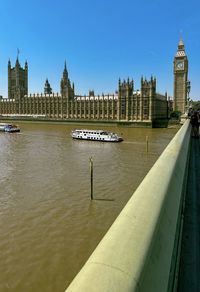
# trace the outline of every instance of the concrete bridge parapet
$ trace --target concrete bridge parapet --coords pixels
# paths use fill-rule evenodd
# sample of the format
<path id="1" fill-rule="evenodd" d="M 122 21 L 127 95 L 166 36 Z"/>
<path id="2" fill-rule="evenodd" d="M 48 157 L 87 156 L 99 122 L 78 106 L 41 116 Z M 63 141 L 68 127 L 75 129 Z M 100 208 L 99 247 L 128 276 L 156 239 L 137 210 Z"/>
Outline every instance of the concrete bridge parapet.
<path id="1" fill-rule="evenodd" d="M 187 164 L 189 152 L 191 130 L 189 120 L 187 120 L 166 148 L 137 189 L 104 237 L 86 263 L 67 289 L 66 292 L 119 292 L 140 291 L 144 292 L 167 291 L 173 291 L 175 278 L 176 266 L 177 262 L 178 244 L 180 238 L 181 228 L 182 209 L 184 200 L 185 179 L 187 174 Z"/>

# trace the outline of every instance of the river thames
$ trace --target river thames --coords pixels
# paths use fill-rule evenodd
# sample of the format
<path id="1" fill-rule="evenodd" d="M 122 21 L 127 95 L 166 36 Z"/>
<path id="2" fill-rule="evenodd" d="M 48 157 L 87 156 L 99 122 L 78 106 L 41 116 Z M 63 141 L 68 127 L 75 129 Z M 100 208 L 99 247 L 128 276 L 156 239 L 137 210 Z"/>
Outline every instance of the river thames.
<path id="1" fill-rule="evenodd" d="M 177 131 L 177 129 L 165 129 L 133 128 L 109 126 L 83 126 L 89 129 L 97 129 L 110 130 L 123 136 L 124 141 L 120 143 L 109 143 L 71 140 L 70 131 L 75 128 L 83 128 L 79 125 L 63 124 L 26 123 L 18 123 L 21 129 L 20 133 L 10 134 L 0 133 L 0 271 L 0 292 L 8 291 L 21 292 L 63 292 L 73 279 L 134 192 L 137 187 Z M 91 156 L 93 158 L 94 168 L 94 196 L 96 200 L 90 201 L 90 175 L 89 160 Z M 149 150 L 146 154 L 146 136 L 148 136 L 149 144 Z"/>

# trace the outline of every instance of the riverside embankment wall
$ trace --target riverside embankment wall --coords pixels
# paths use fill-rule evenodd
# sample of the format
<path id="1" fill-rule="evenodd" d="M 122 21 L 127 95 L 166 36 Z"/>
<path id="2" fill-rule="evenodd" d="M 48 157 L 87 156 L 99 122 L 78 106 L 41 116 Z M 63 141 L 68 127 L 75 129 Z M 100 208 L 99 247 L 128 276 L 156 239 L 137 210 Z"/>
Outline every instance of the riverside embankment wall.
<path id="1" fill-rule="evenodd" d="M 138 291 L 147 292 L 172 291 L 174 284 L 174 275 L 176 270 L 178 247 L 178 242 L 180 238 L 181 228 L 181 221 L 184 197 L 184 189 L 187 173 L 187 162 L 189 153 L 190 137 L 191 131 L 189 121 L 187 120 L 166 148 L 144 179 L 104 237 L 86 263 L 70 285 L 66 291 L 92 292 L 119 292 Z"/>

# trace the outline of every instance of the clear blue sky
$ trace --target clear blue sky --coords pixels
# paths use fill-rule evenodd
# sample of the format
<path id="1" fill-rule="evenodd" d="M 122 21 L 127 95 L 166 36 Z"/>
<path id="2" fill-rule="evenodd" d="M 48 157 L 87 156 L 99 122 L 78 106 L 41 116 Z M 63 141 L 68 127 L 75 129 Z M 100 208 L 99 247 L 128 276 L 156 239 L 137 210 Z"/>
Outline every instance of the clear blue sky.
<path id="1" fill-rule="evenodd" d="M 59 0 L 55 1 L 49 0 L 0 0 L 0 95 L 7 96 L 7 65 L 9 57 L 13 67 L 15 63 L 18 47 L 20 51 L 19 58 L 21 66 L 28 60 L 29 70 L 29 93 L 43 93 L 45 79 L 48 78 L 54 92 L 60 92 L 60 81 L 66 59 L 70 80 L 75 83 L 75 94 L 87 94 L 89 89 L 94 89 L 95 93 L 112 93 L 117 90 L 118 78 L 133 78 L 136 90 L 140 88 L 140 79 L 142 75 L 148 78 L 152 75 L 157 78 L 157 91 L 164 94 L 166 90 L 169 95 L 173 95 L 173 59 L 175 55 L 181 30 L 186 51 L 189 61 L 189 78 L 191 82 L 191 97 L 195 100 L 200 98 L 200 0 L 185 1 L 181 0 L 154 0 L 150 1 L 144 0 L 120 0 Z"/>

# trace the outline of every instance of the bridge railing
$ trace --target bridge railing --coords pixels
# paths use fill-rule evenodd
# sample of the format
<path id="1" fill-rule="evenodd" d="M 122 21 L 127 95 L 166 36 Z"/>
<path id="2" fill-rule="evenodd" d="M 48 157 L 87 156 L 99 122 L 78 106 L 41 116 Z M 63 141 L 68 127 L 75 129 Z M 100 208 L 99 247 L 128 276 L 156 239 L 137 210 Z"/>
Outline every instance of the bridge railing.
<path id="1" fill-rule="evenodd" d="M 172 291 L 176 266 L 177 248 L 180 235 L 182 210 L 184 195 L 185 178 L 187 171 L 187 164 L 190 141 L 190 133 L 191 131 L 189 121 L 187 120 L 169 144 L 146 176 L 106 234 L 81 270 L 72 282 L 66 291 L 92 292 L 117 292 L 140 291 L 157 292 Z"/>

